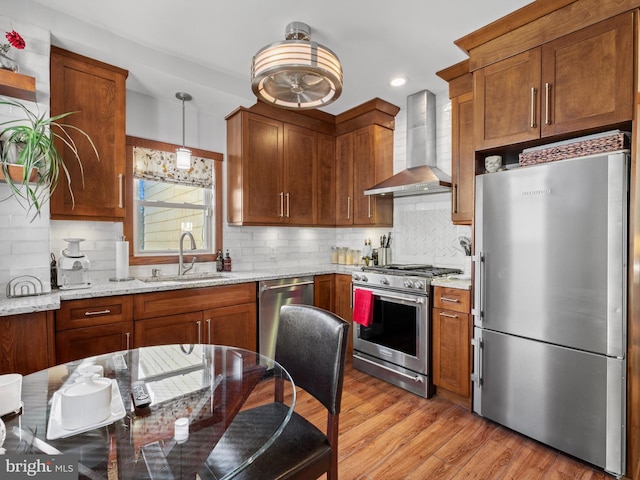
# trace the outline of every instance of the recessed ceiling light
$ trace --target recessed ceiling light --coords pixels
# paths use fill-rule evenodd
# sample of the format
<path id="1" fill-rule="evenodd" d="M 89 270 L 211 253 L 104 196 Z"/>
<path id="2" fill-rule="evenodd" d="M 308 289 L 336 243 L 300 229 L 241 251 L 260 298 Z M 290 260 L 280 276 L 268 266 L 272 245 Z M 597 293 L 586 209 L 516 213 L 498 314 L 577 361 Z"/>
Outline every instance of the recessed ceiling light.
<path id="1" fill-rule="evenodd" d="M 405 77 L 395 77 L 390 81 L 390 85 L 396 87 L 402 86 L 403 85 L 407 82 L 407 78 Z"/>

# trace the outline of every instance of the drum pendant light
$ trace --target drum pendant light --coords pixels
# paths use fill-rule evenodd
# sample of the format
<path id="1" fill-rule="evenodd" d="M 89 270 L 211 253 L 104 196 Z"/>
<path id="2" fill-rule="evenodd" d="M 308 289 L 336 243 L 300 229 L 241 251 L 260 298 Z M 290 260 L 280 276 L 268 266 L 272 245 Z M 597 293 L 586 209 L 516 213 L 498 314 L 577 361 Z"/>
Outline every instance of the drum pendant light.
<path id="1" fill-rule="evenodd" d="M 257 52 L 253 58 L 252 67 L 252 89 L 257 98 L 264 102 L 288 109 L 311 109 L 327 105 L 338 99 L 342 92 L 343 75 L 339 59 L 331 50 L 315 42 L 310 41 L 310 26 L 300 22 L 292 22 L 286 26 L 285 36 L 286 40 L 268 45 Z"/>
<path id="2" fill-rule="evenodd" d="M 176 150 L 176 168 L 186 170 L 191 168 L 191 150 L 185 148 L 185 102 L 193 100 L 190 94 L 183 92 L 178 92 L 174 95 L 179 99 L 182 100 L 182 147 L 177 149 Z"/>

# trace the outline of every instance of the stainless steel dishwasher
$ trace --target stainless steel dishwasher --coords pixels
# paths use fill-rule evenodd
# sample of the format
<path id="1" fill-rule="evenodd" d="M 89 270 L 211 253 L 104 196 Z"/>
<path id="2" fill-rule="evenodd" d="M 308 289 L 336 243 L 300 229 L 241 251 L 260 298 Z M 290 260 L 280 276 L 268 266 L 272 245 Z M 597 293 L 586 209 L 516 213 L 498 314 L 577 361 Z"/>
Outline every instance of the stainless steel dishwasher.
<path id="1" fill-rule="evenodd" d="M 303 276 L 305 277 L 287 278 L 259 282 L 258 301 L 258 331 L 259 353 L 274 358 L 280 307 L 289 304 L 297 304 L 314 305 L 314 276 Z"/>

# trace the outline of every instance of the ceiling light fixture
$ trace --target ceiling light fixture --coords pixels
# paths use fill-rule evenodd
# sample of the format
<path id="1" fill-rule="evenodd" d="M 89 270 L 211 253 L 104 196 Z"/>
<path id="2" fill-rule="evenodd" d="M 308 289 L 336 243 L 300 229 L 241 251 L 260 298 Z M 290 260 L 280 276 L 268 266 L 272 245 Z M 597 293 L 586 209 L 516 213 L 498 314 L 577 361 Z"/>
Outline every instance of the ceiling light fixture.
<path id="1" fill-rule="evenodd" d="M 182 101 L 182 147 L 177 149 L 176 150 L 176 167 L 179 169 L 189 169 L 191 166 L 191 150 L 185 148 L 185 102 L 191 101 L 193 97 L 189 94 L 184 92 L 178 92 L 174 95 Z"/>
<path id="2" fill-rule="evenodd" d="M 395 77 L 390 81 L 390 85 L 394 87 L 397 87 L 402 86 L 407 83 L 407 78 L 405 77 Z"/>
<path id="3" fill-rule="evenodd" d="M 337 56 L 329 49 L 315 42 L 310 41 L 310 27 L 302 22 L 292 22 L 287 25 L 285 32 L 286 40 L 268 45 L 257 52 L 252 60 L 252 90 L 258 99 L 276 106 L 291 109 L 309 109 L 321 107 L 332 103 L 341 95 L 343 79 L 341 64 Z"/>

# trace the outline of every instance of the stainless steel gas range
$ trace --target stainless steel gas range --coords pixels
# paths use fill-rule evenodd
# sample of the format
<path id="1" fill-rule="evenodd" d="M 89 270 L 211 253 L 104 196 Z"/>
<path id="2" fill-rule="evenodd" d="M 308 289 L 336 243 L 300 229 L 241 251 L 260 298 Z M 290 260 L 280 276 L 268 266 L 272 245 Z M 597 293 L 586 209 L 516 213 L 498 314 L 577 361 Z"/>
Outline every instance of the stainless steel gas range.
<path id="1" fill-rule="evenodd" d="M 360 289 L 371 292 L 372 310 L 372 321 L 368 327 L 354 322 L 353 339 L 354 356 L 353 367 L 426 398 L 432 397 L 433 387 L 430 376 L 430 332 L 431 328 L 429 295 L 432 278 L 440 276 L 463 273 L 457 269 L 434 267 L 430 265 L 397 265 L 366 267 L 352 274 L 353 298 L 356 302 L 356 290 Z"/>

